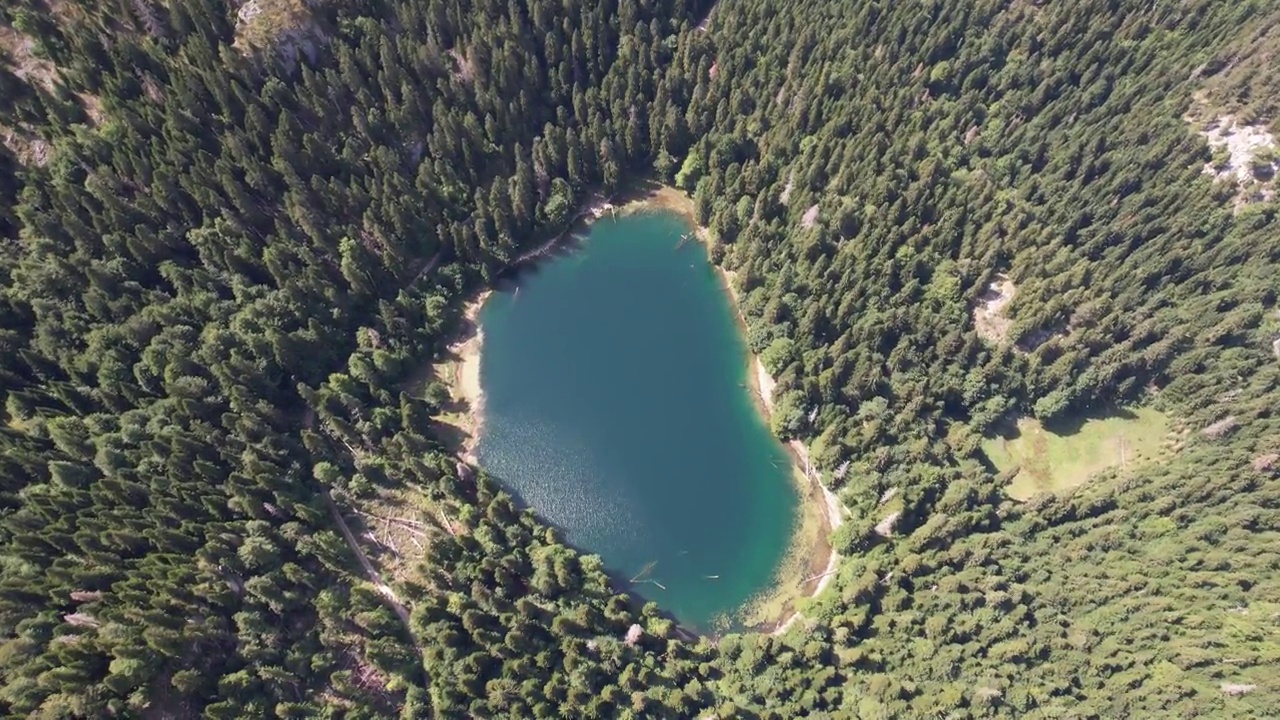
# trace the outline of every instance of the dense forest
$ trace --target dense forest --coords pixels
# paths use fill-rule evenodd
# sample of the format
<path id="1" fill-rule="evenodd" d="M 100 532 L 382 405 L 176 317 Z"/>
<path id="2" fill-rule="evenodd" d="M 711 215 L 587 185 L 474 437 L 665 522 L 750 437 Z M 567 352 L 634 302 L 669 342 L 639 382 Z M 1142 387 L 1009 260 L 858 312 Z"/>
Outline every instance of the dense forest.
<path id="1" fill-rule="evenodd" d="M 1275 106 L 1266 72 L 1279 12 L 1261 0 L 796 2 L 351 0 L 13 0 L 0 9 L 0 394 L 0 711 L 11 717 L 1171 717 L 1268 717 L 1279 703 L 1280 615 L 1280 363 L 1277 358 L 1280 228 L 1269 192 L 1250 204 L 1202 170 L 1217 159 L 1184 115 L 1233 111 L 1265 124 Z M 483 473 L 459 462 L 430 419 L 451 399 L 418 371 L 442 356 L 463 323 L 462 306 L 525 252 L 566 230 L 584 201 L 642 176 L 688 190 L 714 239 L 713 259 L 738 275 L 751 344 L 778 379 L 774 432 L 807 442 L 825 481 L 854 513 L 832 540 L 843 557 L 837 577 L 786 635 L 688 636 L 654 604 L 641 604 Z M 1075 490 L 1014 502 L 979 446 L 1004 418 L 1032 415 L 1048 426 L 1134 404 L 1158 408 L 1190 431 L 1160 462 L 1105 473 Z M 980 338 L 971 311 L 998 275 L 1018 284 L 1006 343 Z M 357 527 L 392 504 L 421 550 L 397 568 Z M 899 511 L 883 532 L 888 496 Z"/>

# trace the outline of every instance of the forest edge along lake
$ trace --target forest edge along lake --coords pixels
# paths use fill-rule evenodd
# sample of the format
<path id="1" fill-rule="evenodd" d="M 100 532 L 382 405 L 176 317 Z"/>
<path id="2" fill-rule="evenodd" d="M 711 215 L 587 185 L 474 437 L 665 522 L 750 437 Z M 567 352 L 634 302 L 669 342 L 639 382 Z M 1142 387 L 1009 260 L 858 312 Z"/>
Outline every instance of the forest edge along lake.
<path id="1" fill-rule="evenodd" d="M 809 470 L 806 447 L 799 443 L 791 443 L 791 471 L 781 473 L 795 481 L 795 512 L 787 511 L 788 520 L 793 522 L 789 540 L 780 538 L 775 542 L 783 561 L 769 564 L 773 581 L 756 583 L 751 597 L 736 614 L 735 626 L 782 632 L 797 618 L 797 600 L 819 593 L 833 575 L 836 559 L 828 542 L 830 531 L 841 522 L 842 512 L 834 496 L 825 490 Z M 491 296 L 487 291 L 467 305 L 465 330 L 452 349 L 453 362 L 437 368 L 438 377 L 449 384 L 465 410 L 439 419 L 457 428 L 462 457 L 472 464 L 485 465 L 477 459 L 476 445 L 485 439 L 486 398 L 480 371 L 485 332 L 479 313 Z M 602 201 L 589 209 L 596 218 L 615 219 L 641 212 L 676 219 L 689 229 L 680 244 L 695 236 L 710 245 L 709 233 L 693 223 L 692 203 L 679 191 L 650 184 L 634 191 L 615 206 Z M 768 441 L 778 442 L 766 432 L 773 381 L 743 343 L 743 321 L 734 290 L 734 277 L 717 269 L 720 287 L 737 320 L 735 344 L 742 346 L 747 354 L 730 379 L 748 381 L 754 392 L 741 397 L 741 401 L 751 400 L 764 421 L 761 429 Z M 705 623 L 690 621 L 655 592 L 638 593 L 637 579 L 645 574 L 631 578 L 615 575 L 618 590 L 656 601 L 685 625 L 707 630 Z M 554 513 L 532 500 L 528 504 L 555 527 Z M 525 494 L 520 487 L 513 487 L 499 471 L 497 478 L 518 497 Z M 530 260 L 555 247 L 554 241 L 521 259 Z M 588 543 L 578 549 L 599 555 L 599 549 Z M 503 297 L 504 303 L 518 299 L 518 290 Z M 672 510 L 681 508 L 680 498 L 670 499 Z M 557 257 L 567 261 L 574 257 L 558 251 Z M 787 463 L 783 454 L 773 464 L 776 473 L 778 462 Z M 618 503 L 624 511 L 628 503 Z M 702 263 L 710 262 L 704 253 Z"/>
<path id="2" fill-rule="evenodd" d="M 785 446 L 798 499 L 790 538 L 771 584 L 761 587 L 740 612 L 737 626 L 781 634 L 798 618 L 799 600 L 819 594 L 833 576 L 838 558 L 829 544 L 829 535 L 844 519 L 839 501 L 819 481 L 809 465 L 807 448 L 796 440 Z M 466 463 L 483 467 L 476 448 L 484 436 L 485 390 L 481 383 L 481 360 L 485 342 L 481 311 L 494 293 L 488 288 L 466 304 L 464 327 L 451 347 L 446 360 L 432 368 L 438 380 L 447 385 L 457 402 L 453 412 L 444 412 L 435 419 L 455 430 L 459 454 Z M 639 213 L 672 215 L 689 229 L 680 239 L 701 241 L 709 252 L 714 242 L 709 231 L 695 223 L 692 200 L 674 188 L 649 183 L 633 187 L 614 203 L 599 198 L 579 212 L 579 221 L 565 234 L 514 262 L 512 267 L 520 272 L 550 253 L 559 259 L 574 251 L 572 243 L 585 236 L 594 221 L 606 222 Z M 767 429 L 772 406 L 773 379 L 745 343 L 746 328 L 734 275 L 706 259 L 715 269 L 721 291 L 726 293 L 746 355 L 738 379 L 750 389 L 749 396 Z M 623 576 L 615 576 L 616 590 L 633 594 L 648 587 L 638 587 Z M 658 593 L 644 592 L 644 599 L 656 601 L 666 611 L 671 611 Z M 595 547 L 578 548 L 585 553 L 596 554 Z M 535 512 L 543 513 L 537 502 L 529 502 Z M 507 486 L 519 496 L 518 489 Z"/>

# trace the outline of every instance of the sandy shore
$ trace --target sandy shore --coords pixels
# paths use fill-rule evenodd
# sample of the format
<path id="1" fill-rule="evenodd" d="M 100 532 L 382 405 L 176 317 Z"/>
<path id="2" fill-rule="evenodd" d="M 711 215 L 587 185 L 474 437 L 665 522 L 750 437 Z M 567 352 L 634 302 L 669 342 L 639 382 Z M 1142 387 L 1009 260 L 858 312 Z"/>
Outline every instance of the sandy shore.
<path id="1" fill-rule="evenodd" d="M 461 407 L 454 411 L 444 413 L 438 420 L 453 427 L 460 433 L 459 455 L 466 463 L 476 464 L 475 451 L 483 424 L 484 414 L 484 397 L 480 379 L 480 373 L 483 342 L 483 332 L 478 321 L 479 314 L 492 291 L 486 290 L 464 306 L 464 320 L 462 333 L 448 349 L 449 360 L 437 366 L 437 378 L 449 388 L 454 400 Z"/>
<path id="2" fill-rule="evenodd" d="M 447 360 L 433 368 L 434 377 L 446 386 L 458 407 L 440 414 L 436 419 L 458 436 L 458 454 L 461 459 L 472 465 L 478 464 L 475 452 L 483 426 L 484 395 L 480 379 L 480 371 L 483 346 L 483 331 L 478 322 L 479 313 L 494 290 L 485 290 L 465 305 L 463 327 L 457 339 L 449 346 Z M 608 199 L 594 192 L 579 208 L 568 228 L 562 233 L 517 257 L 503 271 L 536 262 L 558 250 L 585 223 L 595 222 L 607 214 L 614 215 L 635 210 L 644 205 L 644 200 L 628 201 L 624 206 L 616 206 Z M 630 198 L 636 192 L 629 189 L 625 195 Z"/>
<path id="3" fill-rule="evenodd" d="M 436 418 L 459 436 L 458 454 L 468 464 L 476 464 L 475 450 L 483 427 L 484 392 L 479 379 L 483 346 L 483 331 L 478 322 L 480 312 L 493 291 L 486 290 L 465 304 L 463 329 L 448 349 L 447 360 L 433 368 L 434 377 L 447 387 L 457 405 Z M 579 209 L 568 230 L 512 261 L 509 268 L 536 262 L 555 251 L 584 223 L 591 223 L 607 216 L 615 217 L 653 208 L 659 208 L 678 213 L 694 224 L 692 203 L 679 190 L 655 184 L 640 182 L 627 187 L 617 195 L 617 204 L 595 193 Z M 700 234 L 705 235 L 705 229 L 699 229 Z"/>
<path id="4" fill-rule="evenodd" d="M 459 407 L 441 414 L 436 420 L 451 427 L 458 436 L 458 454 L 461 459 L 471 465 L 478 464 L 475 452 L 483 426 L 484 414 L 484 395 L 480 377 L 483 345 L 483 331 L 478 321 L 480 311 L 493 292 L 489 288 L 465 304 L 463 329 L 448 349 L 448 359 L 433 369 L 436 379 L 445 385 Z M 585 223 L 593 222 L 608 213 L 616 214 L 620 209 L 598 193 L 593 193 L 588 201 L 582 204 L 567 229 L 539 246 L 524 253 L 509 263 L 503 271 L 533 263 L 555 252 Z"/>

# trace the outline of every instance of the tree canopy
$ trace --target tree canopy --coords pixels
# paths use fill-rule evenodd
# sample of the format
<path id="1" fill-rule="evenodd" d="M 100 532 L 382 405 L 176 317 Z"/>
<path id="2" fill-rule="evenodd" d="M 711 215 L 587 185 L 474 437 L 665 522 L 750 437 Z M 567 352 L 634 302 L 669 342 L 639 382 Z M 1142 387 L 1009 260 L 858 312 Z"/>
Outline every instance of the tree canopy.
<path id="1" fill-rule="evenodd" d="M 14 0 L 0 11 L 0 353 L 0 712 L 13 717 L 902 717 L 907 716 L 1266 717 L 1276 705 L 1280 460 L 1276 201 L 1245 203 L 1202 171 L 1213 155 L 1184 117 L 1195 103 L 1270 121 L 1265 80 L 1232 59 L 1269 44 L 1277 15 L 1266 2 L 1015 1 L 804 3 L 675 0 L 258 2 L 254 42 L 243 42 L 245 8 L 212 0 Z M 641 605 L 482 472 L 461 465 L 427 420 L 446 398 L 413 374 L 442 355 L 464 322 L 462 306 L 524 253 L 566 230 L 582 201 L 643 175 L 690 192 L 718 263 L 737 272 L 750 344 L 778 380 L 775 432 L 807 443 L 823 479 L 854 515 L 832 538 L 843 559 L 834 580 L 788 634 L 691 638 L 654 604 Z M 1182 429 L 1160 462 L 1109 470 L 1077 490 L 1013 502 L 979 444 L 1004 419 L 1021 414 L 1068 431 L 1081 415 L 1139 403 L 1161 409 Z M 358 530 L 370 499 L 391 491 L 415 498 L 407 523 L 424 550 L 389 586 L 368 574 Z M 980 337 L 971 311 L 999 275 L 1016 284 L 1004 342 Z M 892 495 L 898 514 L 891 533 L 878 532 Z"/>

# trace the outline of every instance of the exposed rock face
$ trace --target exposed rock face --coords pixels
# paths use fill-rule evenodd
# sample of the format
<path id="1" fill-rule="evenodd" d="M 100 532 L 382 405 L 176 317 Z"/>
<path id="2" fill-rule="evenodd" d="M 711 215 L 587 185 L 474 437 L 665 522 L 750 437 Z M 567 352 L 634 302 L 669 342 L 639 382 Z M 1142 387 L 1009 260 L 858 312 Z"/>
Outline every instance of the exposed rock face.
<path id="1" fill-rule="evenodd" d="M 789 204 L 791 194 L 794 188 L 794 171 L 789 174 L 787 182 L 779 197 L 779 202 L 784 206 Z"/>
<path id="2" fill-rule="evenodd" d="M 1243 124 L 1231 115 L 1224 115 L 1199 133 L 1215 152 L 1215 160 L 1205 164 L 1203 171 L 1217 181 L 1236 184 L 1239 191 L 1235 201 L 1237 210 L 1250 203 L 1272 200 L 1275 196 L 1275 182 L 1278 166 L 1276 152 L 1277 146 L 1276 137 L 1261 124 Z"/>
<path id="3" fill-rule="evenodd" d="M 1232 115 L 1225 115 L 1200 133 L 1214 150 L 1225 149 L 1227 153 L 1225 165 L 1206 164 L 1204 171 L 1219 180 L 1233 180 L 1245 185 L 1255 179 L 1270 179 L 1275 173 L 1275 158 L 1264 151 L 1276 149 L 1276 138 L 1262 126 L 1239 124 Z"/>
<path id="4" fill-rule="evenodd" d="M 1218 439 L 1224 437 L 1232 432 L 1239 424 L 1237 418 L 1232 415 L 1224 418 L 1204 428 L 1202 432 L 1205 436 L 1211 439 Z"/>
<path id="5" fill-rule="evenodd" d="M 6 25 L 0 25 L 0 65 L 8 68 L 15 76 L 35 90 L 53 93 L 61 81 L 59 68 L 52 62 L 38 53 L 36 40 Z M 0 118 L 0 144 L 4 145 L 19 163 L 26 166 L 43 166 L 47 164 L 53 150 L 49 142 L 27 123 L 19 121 L 16 117 Z"/>
<path id="6" fill-rule="evenodd" d="M 629 646 L 634 646 L 643 637 L 643 628 L 638 624 L 631 625 L 626 634 L 624 642 Z"/>
<path id="7" fill-rule="evenodd" d="M 900 512 L 892 512 L 879 523 L 875 526 L 874 531 L 879 535 L 887 538 L 892 536 L 895 525 L 900 516 Z"/>
<path id="8" fill-rule="evenodd" d="M 801 227 L 807 229 L 813 227 L 816 223 L 819 217 L 820 210 L 819 205 L 815 203 L 807 209 L 801 221 Z"/>
<path id="9" fill-rule="evenodd" d="M 63 616 L 64 621 L 71 625 L 78 627 L 98 627 L 102 624 L 94 617 L 86 613 L 72 613 Z"/>
<path id="10" fill-rule="evenodd" d="M 473 480 L 472 473 L 472 468 L 466 463 L 460 460 L 458 460 L 455 464 L 456 473 L 459 479 L 464 482 L 470 482 Z"/>
<path id="11" fill-rule="evenodd" d="M 310 10 L 317 0 L 248 0 L 237 9 L 234 47 L 246 54 L 257 54 L 266 51 L 275 53 L 289 66 L 295 65 L 302 53 L 314 61 L 326 37 Z"/>
<path id="12" fill-rule="evenodd" d="M 1004 313 L 1004 309 L 1016 294 L 1016 286 L 1003 272 L 996 276 L 973 310 L 973 318 L 976 331 L 980 337 L 990 342 L 999 344 L 1006 339 L 1011 323 Z"/>
<path id="13" fill-rule="evenodd" d="M 1258 472 L 1267 472 L 1275 469 L 1278 461 L 1280 461 L 1280 453 L 1269 453 L 1258 456 L 1254 459 L 1252 465 L 1253 469 Z"/>

